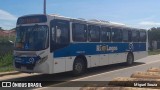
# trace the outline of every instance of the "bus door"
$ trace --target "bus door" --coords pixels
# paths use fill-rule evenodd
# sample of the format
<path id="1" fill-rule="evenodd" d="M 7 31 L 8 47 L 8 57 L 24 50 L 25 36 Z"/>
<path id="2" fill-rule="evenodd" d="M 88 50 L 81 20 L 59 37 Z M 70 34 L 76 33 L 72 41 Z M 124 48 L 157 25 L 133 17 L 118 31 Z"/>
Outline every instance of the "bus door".
<path id="1" fill-rule="evenodd" d="M 69 56 L 69 50 L 66 48 L 69 44 L 69 21 L 63 20 L 62 20 L 55 19 L 51 21 L 50 26 L 51 27 L 50 32 L 50 51 L 54 58 L 54 73 L 64 72 L 65 70 L 66 57 Z"/>

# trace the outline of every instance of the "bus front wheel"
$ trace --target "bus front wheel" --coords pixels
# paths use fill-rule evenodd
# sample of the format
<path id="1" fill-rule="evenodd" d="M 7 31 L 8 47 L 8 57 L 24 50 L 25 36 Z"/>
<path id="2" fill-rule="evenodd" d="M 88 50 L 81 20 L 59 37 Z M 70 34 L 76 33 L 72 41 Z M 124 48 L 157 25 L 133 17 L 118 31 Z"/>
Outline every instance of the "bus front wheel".
<path id="1" fill-rule="evenodd" d="M 132 53 L 128 53 L 127 58 L 126 65 L 132 65 L 134 61 L 134 58 Z"/>
<path id="2" fill-rule="evenodd" d="M 76 59 L 75 60 L 73 66 L 73 75 L 75 76 L 82 75 L 80 74 L 84 73 L 85 69 L 85 62 L 82 60 L 84 59 L 78 58 Z"/>

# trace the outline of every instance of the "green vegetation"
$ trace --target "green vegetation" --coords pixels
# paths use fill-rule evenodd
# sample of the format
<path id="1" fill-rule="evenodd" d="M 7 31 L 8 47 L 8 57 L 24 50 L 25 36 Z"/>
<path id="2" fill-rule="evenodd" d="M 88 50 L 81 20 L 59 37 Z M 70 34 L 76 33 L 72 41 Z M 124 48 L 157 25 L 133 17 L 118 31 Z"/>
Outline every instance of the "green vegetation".
<path id="1" fill-rule="evenodd" d="M 13 41 L 14 43 L 15 39 L 15 36 L 8 37 L 4 37 L 0 36 L 0 43 L 8 43 L 9 41 Z"/>
<path id="2" fill-rule="evenodd" d="M 160 54 L 160 50 L 155 50 L 151 51 L 148 51 L 148 55 L 155 55 Z"/>
<path id="3" fill-rule="evenodd" d="M 155 41 L 159 42 L 160 40 L 160 27 L 155 28 L 154 26 L 153 28 L 149 29 L 148 32 L 148 41 L 150 45 L 148 46 L 150 46 L 149 49 L 150 50 L 154 49 L 153 48 L 152 44 L 154 40 Z M 160 48 L 160 44 L 157 45 L 158 49 L 160 49 L 159 46 Z"/>
<path id="4" fill-rule="evenodd" d="M 13 63 L 12 65 L 13 61 L 13 56 L 11 52 L 10 52 L 6 54 L 5 55 L 0 57 L 0 72 L 8 71 L 12 71 L 13 69 Z"/>
<path id="5" fill-rule="evenodd" d="M 13 69 L 13 63 L 12 65 L 13 61 L 13 43 L 9 42 L 12 41 L 14 42 L 15 38 L 16 37 L 11 36 L 13 37 L 2 37 L 1 35 L 0 40 L 0 72 L 12 71 Z"/>
<path id="6" fill-rule="evenodd" d="M 154 26 L 153 28 L 149 29 L 148 32 L 148 37 L 149 41 L 160 41 L 160 27 L 155 28 Z"/>

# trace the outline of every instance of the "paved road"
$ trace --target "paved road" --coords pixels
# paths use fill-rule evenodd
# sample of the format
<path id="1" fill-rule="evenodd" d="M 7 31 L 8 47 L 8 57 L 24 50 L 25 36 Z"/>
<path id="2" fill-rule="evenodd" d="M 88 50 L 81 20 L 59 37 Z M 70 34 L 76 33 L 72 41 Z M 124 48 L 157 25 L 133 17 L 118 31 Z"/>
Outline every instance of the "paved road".
<path id="1" fill-rule="evenodd" d="M 122 66 L 120 65 L 122 64 L 112 65 L 111 64 L 111 68 L 107 69 L 109 68 L 105 67 L 107 68 L 106 72 L 94 74 L 93 75 L 80 78 L 71 80 L 71 81 L 109 81 L 113 79 L 113 78 L 120 77 L 130 77 L 130 75 L 137 71 L 145 71 L 150 68 L 153 67 L 160 67 L 160 55 L 155 55 L 153 56 L 149 56 L 145 58 L 141 59 L 137 61 L 136 61 L 134 65 L 130 67 L 123 67 L 117 68 L 119 67 L 118 65 Z M 45 90 L 43 89 L 47 90 L 45 89 L 50 90 L 79 90 L 79 87 L 60 87 L 62 86 L 66 86 L 70 84 L 72 84 L 72 82 L 71 83 L 69 82 L 65 82 L 63 83 L 56 84 L 54 85 L 50 85 L 53 87 L 47 87 L 39 89 L 40 90 Z M 114 67 L 115 65 L 115 69 Z M 105 68 L 104 66 L 103 68 Z"/>
<path id="2" fill-rule="evenodd" d="M 5 80 L 3 79 L 10 81 L 43 81 L 107 81 L 111 80 L 116 77 L 129 77 L 133 72 L 138 71 L 145 71 L 150 68 L 153 67 L 160 67 L 160 55 L 152 55 L 154 56 L 149 56 L 143 59 L 137 61 L 131 66 L 126 66 L 122 64 L 111 65 L 95 68 L 89 69 L 87 73 L 81 76 L 77 77 L 71 77 L 73 76 L 69 73 L 63 73 L 51 75 L 44 75 L 46 74 L 40 75 L 36 74 L 31 75 L 25 74 L 19 75 L 17 78 L 16 75 L 13 79 L 13 75 L 10 79 L 7 75 L 5 79 L 5 75 L 2 79 L 0 76 L 0 81 Z M 53 86 L 51 87 L 39 88 L 41 90 L 47 90 L 45 89 L 54 90 L 79 90 L 79 88 L 77 87 L 58 87 L 59 86 L 67 84 L 65 83 L 54 82 L 47 85 L 48 86 Z M 58 86 L 57 87 L 53 87 L 54 86 Z"/>

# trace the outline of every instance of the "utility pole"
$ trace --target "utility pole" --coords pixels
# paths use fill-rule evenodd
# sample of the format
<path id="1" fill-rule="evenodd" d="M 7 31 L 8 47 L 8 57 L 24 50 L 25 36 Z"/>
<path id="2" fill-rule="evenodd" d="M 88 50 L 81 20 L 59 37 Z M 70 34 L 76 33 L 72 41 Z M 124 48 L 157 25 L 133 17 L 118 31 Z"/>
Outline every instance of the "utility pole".
<path id="1" fill-rule="evenodd" d="M 46 14 L 46 0 L 44 0 L 44 14 Z"/>

